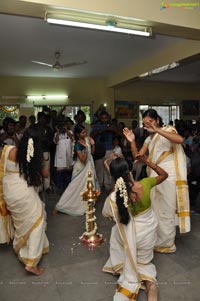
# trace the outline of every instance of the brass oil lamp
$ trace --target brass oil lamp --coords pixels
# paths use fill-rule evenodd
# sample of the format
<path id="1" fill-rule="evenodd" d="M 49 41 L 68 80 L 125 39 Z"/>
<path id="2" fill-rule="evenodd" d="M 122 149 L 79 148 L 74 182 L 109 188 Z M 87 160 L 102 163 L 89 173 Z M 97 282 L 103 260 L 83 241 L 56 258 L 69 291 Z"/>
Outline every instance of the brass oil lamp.
<path id="1" fill-rule="evenodd" d="M 87 189 L 82 195 L 83 201 L 87 202 L 86 219 L 86 224 L 85 222 L 86 228 L 86 232 L 84 232 L 80 238 L 81 242 L 84 244 L 82 245 L 88 246 L 90 250 L 93 250 L 95 246 L 96 247 L 100 245 L 101 245 L 104 240 L 103 235 L 98 233 L 97 232 L 97 226 L 96 221 L 95 210 L 94 206 L 97 199 L 100 194 L 100 191 L 94 191 L 93 189 L 92 174 L 89 170 L 88 174 L 87 185 Z"/>

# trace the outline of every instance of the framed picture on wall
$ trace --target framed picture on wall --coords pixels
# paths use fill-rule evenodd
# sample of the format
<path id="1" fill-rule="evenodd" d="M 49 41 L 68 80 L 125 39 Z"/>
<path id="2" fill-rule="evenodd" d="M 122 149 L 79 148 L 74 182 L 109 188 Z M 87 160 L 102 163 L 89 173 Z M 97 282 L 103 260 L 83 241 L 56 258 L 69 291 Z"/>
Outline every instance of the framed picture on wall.
<path id="1" fill-rule="evenodd" d="M 138 118 L 138 114 L 139 106 L 138 102 L 134 101 L 117 101 L 116 99 L 115 104 L 115 117 L 119 119 L 136 119 Z"/>
<path id="2" fill-rule="evenodd" d="M 182 103 L 182 114 L 185 116 L 198 116 L 199 114 L 199 100 L 183 100 Z"/>

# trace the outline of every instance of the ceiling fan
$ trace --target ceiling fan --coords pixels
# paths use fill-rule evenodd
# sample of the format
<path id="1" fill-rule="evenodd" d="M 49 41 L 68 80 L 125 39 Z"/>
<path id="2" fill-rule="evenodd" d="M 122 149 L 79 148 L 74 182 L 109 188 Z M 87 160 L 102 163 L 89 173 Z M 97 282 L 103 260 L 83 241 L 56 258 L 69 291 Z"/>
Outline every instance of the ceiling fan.
<path id="1" fill-rule="evenodd" d="M 55 52 L 55 58 L 56 60 L 54 64 L 50 64 L 43 62 L 32 60 L 32 62 L 38 64 L 50 67 L 54 69 L 54 70 L 58 70 L 69 67 L 76 66 L 84 64 L 85 64 L 88 62 L 85 60 L 75 62 L 71 62 L 66 64 L 61 64 L 59 60 L 60 58 L 60 52 Z"/>

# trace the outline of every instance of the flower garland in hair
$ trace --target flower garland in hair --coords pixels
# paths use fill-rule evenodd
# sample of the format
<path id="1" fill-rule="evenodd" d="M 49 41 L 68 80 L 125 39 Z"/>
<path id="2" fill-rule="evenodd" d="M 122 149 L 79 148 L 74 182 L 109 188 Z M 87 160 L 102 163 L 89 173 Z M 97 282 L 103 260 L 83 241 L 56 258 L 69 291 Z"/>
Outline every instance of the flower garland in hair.
<path id="1" fill-rule="evenodd" d="M 128 199 L 127 189 L 123 178 L 122 177 L 118 178 L 115 184 L 115 195 L 119 189 L 119 194 L 121 198 L 122 196 L 124 200 L 123 203 L 126 208 L 128 208 L 128 201 L 129 197 Z"/>
<path id="2" fill-rule="evenodd" d="M 28 139 L 27 152 L 26 159 L 29 164 L 31 160 L 32 157 L 33 159 L 34 153 L 34 146 L 33 139 L 31 138 Z"/>

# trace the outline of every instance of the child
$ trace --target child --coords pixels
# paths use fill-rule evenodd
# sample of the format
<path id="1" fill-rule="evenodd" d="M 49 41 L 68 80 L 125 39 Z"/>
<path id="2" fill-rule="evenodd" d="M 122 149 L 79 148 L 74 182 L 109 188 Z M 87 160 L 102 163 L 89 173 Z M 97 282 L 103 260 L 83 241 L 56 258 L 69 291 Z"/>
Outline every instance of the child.
<path id="1" fill-rule="evenodd" d="M 60 122 L 56 127 L 56 132 L 54 136 L 54 142 L 56 145 L 55 163 L 56 171 L 56 184 L 62 194 L 64 190 L 65 190 L 69 183 L 70 183 L 71 179 L 73 165 L 72 152 L 72 147 L 73 133 L 71 130 L 71 123 L 68 121 L 63 121 L 65 122 Z"/>
<path id="2" fill-rule="evenodd" d="M 120 157 L 124 156 L 122 154 L 122 149 L 120 145 L 120 138 L 118 136 L 114 136 L 112 141 L 113 143 L 114 148 L 113 149 L 114 158 Z"/>
<path id="3" fill-rule="evenodd" d="M 112 160 L 117 158 L 120 157 L 122 158 L 123 156 L 122 152 L 122 148 L 120 146 L 120 138 L 118 136 L 114 136 L 112 141 L 113 143 L 113 147 L 114 147 L 112 152 L 109 158 L 108 158 L 104 161 L 104 165 L 109 174 L 110 174 L 110 170 L 109 166 Z"/>

